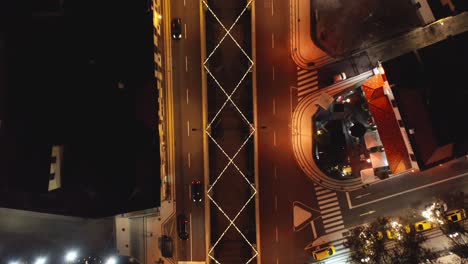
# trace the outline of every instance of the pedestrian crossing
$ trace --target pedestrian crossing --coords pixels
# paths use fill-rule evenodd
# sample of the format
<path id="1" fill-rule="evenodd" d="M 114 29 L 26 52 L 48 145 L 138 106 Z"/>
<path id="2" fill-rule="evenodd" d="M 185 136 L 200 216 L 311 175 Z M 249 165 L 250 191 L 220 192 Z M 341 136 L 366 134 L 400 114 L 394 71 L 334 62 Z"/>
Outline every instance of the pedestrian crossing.
<path id="1" fill-rule="evenodd" d="M 329 243 L 335 247 L 336 252 L 333 256 L 328 259 L 323 260 L 319 263 L 328 264 L 339 264 L 348 263 L 350 249 L 345 247 L 343 243 L 347 240 L 346 239 L 342 239 Z"/>
<path id="2" fill-rule="evenodd" d="M 306 70 L 298 67 L 297 70 L 297 89 L 298 101 L 302 100 L 305 96 L 319 89 L 318 82 L 318 72 L 315 70 Z"/>
<path id="3" fill-rule="evenodd" d="M 341 211 L 338 200 L 337 194 L 335 191 L 327 189 L 321 186 L 314 184 L 319 210 L 320 208 L 321 217 L 324 229 L 326 234 L 338 231 L 339 230 L 344 229 L 344 222 L 342 216 Z"/>

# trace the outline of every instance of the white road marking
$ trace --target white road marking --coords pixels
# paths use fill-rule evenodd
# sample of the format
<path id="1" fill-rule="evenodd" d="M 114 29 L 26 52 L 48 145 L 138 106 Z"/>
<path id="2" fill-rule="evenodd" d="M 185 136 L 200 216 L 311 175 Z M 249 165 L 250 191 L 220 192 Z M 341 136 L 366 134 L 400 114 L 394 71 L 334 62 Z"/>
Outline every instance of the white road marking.
<path id="1" fill-rule="evenodd" d="M 310 72 L 306 74 L 298 76 L 297 80 L 299 81 L 303 79 L 311 76 L 316 74 L 315 70 L 314 72 L 313 70 L 312 72 Z"/>
<path id="2" fill-rule="evenodd" d="M 365 213 L 359 215 L 361 216 L 368 215 L 372 214 L 376 212 L 375 210 L 372 210 Z"/>
<path id="3" fill-rule="evenodd" d="M 335 206 L 337 207 L 330 208 L 320 211 L 320 212 L 322 215 L 327 214 L 331 212 L 338 211 L 338 212 L 340 211 L 340 207 L 339 206 Z"/>
<path id="4" fill-rule="evenodd" d="M 332 192 L 332 190 L 326 189 L 324 190 L 323 190 L 316 192 L 316 196 L 322 195 L 323 194 Z"/>
<path id="5" fill-rule="evenodd" d="M 275 47 L 274 42 L 274 33 L 272 33 L 272 48 L 274 48 Z"/>
<path id="6" fill-rule="evenodd" d="M 273 131 L 273 145 L 276 146 L 276 131 Z"/>
<path id="7" fill-rule="evenodd" d="M 336 196 L 336 193 L 327 193 L 329 194 L 325 194 L 321 196 L 320 196 L 317 198 L 319 201 L 333 196 Z"/>
<path id="8" fill-rule="evenodd" d="M 355 199 L 359 199 L 366 196 L 370 195 L 372 193 L 364 193 L 366 194 L 359 195 L 355 197 Z"/>
<path id="9" fill-rule="evenodd" d="M 278 229 L 277 225 L 275 229 L 276 231 L 276 242 L 280 241 L 279 240 L 278 233 Z"/>
<path id="10" fill-rule="evenodd" d="M 273 99 L 273 115 L 277 114 L 276 113 L 276 106 L 275 99 Z"/>
<path id="11" fill-rule="evenodd" d="M 340 226 L 335 227 L 328 229 L 326 229 L 326 233 L 330 233 L 341 229 L 344 229 L 344 225 L 342 225 Z"/>
<path id="12" fill-rule="evenodd" d="M 340 215 L 341 213 L 341 212 L 338 207 L 338 210 L 328 214 L 324 213 L 326 210 L 321 212 L 322 216 L 322 219 L 325 219 L 336 215 Z M 328 210 L 332 210 L 332 211 L 337 209 L 337 208 L 333 208 L 331 209 L 326 209 Z"/>
<path id="13" fill-rule="evenodd" d="M 185 67 L 186 65 L 185 69 L 186 67 L 186 72 L 188 72 L 188 59 L 186 55 L 185 58 Z"/>
<path id="14" fill-rule="evenodd" d="M 276 67 L 272 66 L 272 80 L 275 80 L 275 68 Z"/>
<path id="15" fill-rule="evenodd" d="M 352 205 L 349 196 L 348 192 L 347 194 L 348 204 L 350 207 L 350 209 L 361 207 L 370 204 L 374 203 L 391 198 L 404 194 L 422 189 L 436 185 L 445 182 L 463 177 L 467 175 L 468 175 L 468 172 L 453 177 L 441 180 L 424 185 L 414 188 L 397 193 L 383 197 L 370 201 L 353 206 Z"/>
<path id="16" fill-rule="evenodd" d="M 317 237 L 316 229 L 315 226 L 314 221 L 311 221 L 312 230 L 314 239 L 318 238 Z"/>
<path id="17" fill-rule="evenodd" d="M 186 103 L 189 104 L 189 91 L 187 87 L 186 92 Z"/>
<path id="18" fill-rule="evenodd" d="M 331 218 L 329 218 L 325 220 L 323 220 L 324 225 L 325 224 L 336 220 L 342 219 L 342 216 L 341 215 Z"/>
<path id="19" fill-rule="evenodd" d="M 274 0 L 271 0 L 271 14 L 273 17 L 274 13 Z"/>
<path id="20" fill-rule="evenodd" d="M 332 201 L 336 201 L 338 200 L 336 196 L 335 197 L 325 200 L 319 201 L 318 204 L 321 205 Z"/>
<path id="21" fill-rule="evenodd" d="M 317 80 L 317 76 L 313 76 L 313 77 L 306 79 L 298 81 L 299 90 L 302 90 L 302 86 L 307 83 L 312 81 L 316 81 Z"/>
<path id="22" fill-rule="evenodd" d="M 325 188 L 319 185 L 318 185 L 316 186 L 315 187 L 316 192 L 317 191 L 325 189 Z"/>
<path id="23" fill-rule="evenodd" d="M 333 227 L 337 225 L 343 224 L 343 220 L 342 220 L 328 224 L 325 224 L 324 227 L 326 229 L 329 227 Z"/>
<path id="24" fill-rule="evenodd" d="M 321 210 L 329 207 L 336 206 L 340 203 L 336 202 L 333 202 L 335 203 L 326 204 L 318 207 L 321 209 Z"/>
<path id="25" fill-rule="evenodd" d="M 187 24 L 184 23 L 184 31 L 185 39 L 187 39 Z"/>
<path id="26" fill-rule="evenodd" d="M 191 165 L 191 154 L 192 153 L 188 152 L 188 166 L 190 169 Z"/>
<path id="27" fill-rule="evenodd" d="M 190 124 L 188 119 L 187 121 L 187 135 L 189 138 L 190 134 Z"/>
<path id="28" fill-rule="evenodd" d="M 184 8 L 186 5 L 186 0 L 184 0 L 183 2 L 184 4 Z"/>

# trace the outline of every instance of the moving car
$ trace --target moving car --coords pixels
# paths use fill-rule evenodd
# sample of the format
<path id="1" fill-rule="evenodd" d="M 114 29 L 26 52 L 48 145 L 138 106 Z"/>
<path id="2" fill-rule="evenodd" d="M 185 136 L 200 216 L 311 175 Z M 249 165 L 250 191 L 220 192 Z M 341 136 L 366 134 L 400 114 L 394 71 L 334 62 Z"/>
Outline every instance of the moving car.
<path id="1" fill-rule="evenodd" d="M 315 260 L 322 260 L 331 256 L 336 253 L 336 250 L 334 246 L 330 245 L 329 246 L 322 248 L 316 250 L 312 252 L 312 255 Z"/>
<path id="2" fill-rule="evenodd" d="M 420 221 L 414 224 L 414 226 L 417 232 L 420 232 L 431 229 L 434 227 L 432 223 L 427 220 L 422 220 L 424 221 Z"/>
<path id="3" fill-rule="evenodd" d="M 174 18 L 172 21 L 171 25 L 171 29 L 172 37 L 173 39 L 178 40 L 182 38 L 182 27 L 181 18 Z"/>
<path id="4" fill-rule="evenodd" d="M 465 209 L 453 209 L 455 210 L 448 211 L 446 214 L 446 218 L 451 222 L 459 222 L 465 219 L 466 219 L 466 213 Z"/>
<path id="5" fill-rule="evenodd" d="M 347 79 L 346 73 L 344 72 L 340 72 L 342 73 L 335 74 L 333 77 L 333 82 L 336 83 Z"/>
<path id="6" fill-rule="evenodd" d="M 177 229 L 179 237 L 182 240 L 188 240 L 189 238 L 189 222 L 186 216 L 182 214 L 179 214 L 177 217 Z"/>
<path id="7" fill-rule="evenodd" d="M 203 186 L 200 180 L 194 181 L 196 180 L 193 180 L 191 186 L 191 191 L 192 201 L 195 202 L 200 202 L 202 201 L 203 193 Z"/>

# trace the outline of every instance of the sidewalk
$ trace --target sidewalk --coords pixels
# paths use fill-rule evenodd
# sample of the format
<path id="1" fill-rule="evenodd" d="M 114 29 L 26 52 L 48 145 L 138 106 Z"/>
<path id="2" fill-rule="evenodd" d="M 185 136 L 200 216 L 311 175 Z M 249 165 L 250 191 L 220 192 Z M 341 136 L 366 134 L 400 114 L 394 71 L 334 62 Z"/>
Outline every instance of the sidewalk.
<path id="1" fill-rule="evenodd" d="M 290 37 L 291 55 L 293 60 L 300 68 L 312 70 L 335 61 L 335 59 L 329 56 L 312 41 L 311 34 L 310 0 L 290 0 L 290 30 L 291 34 Z"/>

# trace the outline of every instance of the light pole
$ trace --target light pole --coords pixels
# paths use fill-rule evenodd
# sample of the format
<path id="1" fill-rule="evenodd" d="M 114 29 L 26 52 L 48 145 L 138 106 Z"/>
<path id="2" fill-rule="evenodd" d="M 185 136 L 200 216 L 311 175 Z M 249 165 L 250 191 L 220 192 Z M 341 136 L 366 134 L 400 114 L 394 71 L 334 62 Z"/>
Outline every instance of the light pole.
<path id="1" fill-rule="evenodd" d="M 73 250 L 66 253 L 68 254 L 65 255 L 65 259 L 66 263 L 73 263 L 75 261 L 78 256 L 78 255 L 77 251 Z"/>

